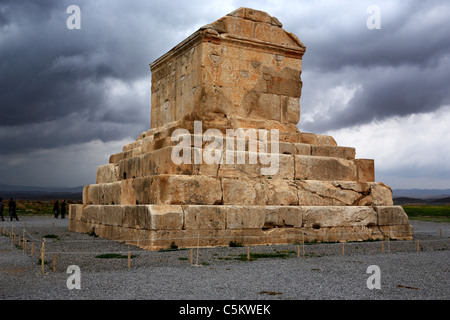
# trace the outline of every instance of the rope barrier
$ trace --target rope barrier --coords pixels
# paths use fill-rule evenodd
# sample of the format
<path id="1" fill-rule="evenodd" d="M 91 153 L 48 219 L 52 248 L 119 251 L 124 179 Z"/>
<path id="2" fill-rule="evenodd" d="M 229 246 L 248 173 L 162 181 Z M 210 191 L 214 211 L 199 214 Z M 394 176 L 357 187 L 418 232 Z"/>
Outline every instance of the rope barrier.
<path id="1" fill-rule="evenodd" d="M 174 237 L 168 238 L 155 238 L 123 239 L 114 239 L 98 238 L 78 240 L 54 240 L 45 236 L 47 243 L 51 243 L 55 242 L 60 243 L 81 243 L 86 242 L 93 243 L 91 242 L 112 241 L 129 243 L 147 241 L 157 241 L 162 240 L 166 241 L 175 240 L 189 240 L 198 239 L 200 231 L 197 236 Z M 304 236 L 318 236 L 324 238 L 331 238 L 334 236 L 344 236 L 349 235 L 354 236 L 363 235 L 367 235 L 367 233 L 359 232 L 349 232 L 327 233 L 318 235 L 310 232 L 306 232 L 302 230 L 294 234 L 280 235 L 264 235 L 265 239 L 282 238 L 296 238 L 301 235 L 304 240 Z M 246 235 L 238 235 L 234 237 L 230 236 L 208 236 L 208 239 L 229 239 L 233 238 L 237 239 L 260 238 L 262 236 Z M 40 242 L 43 240 L 37 238 L 24 229 L 23 236 L 28 235 L 30 239 Z M 383 233 L 379 235 L 384 237 L 382 238 L 387 240 L 391 238 L 390 236 L 386 237 Z M 404 233 L 409 233 L 409 231 L 402 231 L 400 230 L 395 232 L 400 234 Z M 3 234 L 10 234 L 15 235 L 12 228 L 11 233 L 5 232 L 2 231 Z M 442 239 L 442 228 L 439 232 Z M 405 242 L 409 240 L 401 240 Z M 381 241 L 383 239 L 377 239 Z M 352 241 L 351 239 L 346 241 Z"/>
<path id="2" fill-rule="evenodd" d="M 24 226 L 23 231 L 23 237 L 19 237 L 19 247 L 22 242 L 23 252 L 26 250 L 26 242 L 32 242 L 31 250 L 33 254 L 35 242 L 42 244 L 42 248 L 41 252 L 48 254 L 69 255 L 75 255 L 111 253 L 124 254 L 132 253 L 151 254 L 158 251 L 139 250 L 115 251 L 74 251 L 70 252 L 58 251 L 49 251 L 44 249 L 44 244 L 48 246 L 55 243 L 61 244 L 68 243 L 74 243 L 112 241 L 122 243 L 137 243 L 145 241 L 157 241 L 162 240 L 167 241 L 197 239 L 197 261 L 198 259 L 198 249 L 200 246 L 200 232 L 197 236 L 187 237 L 159 238 L 139 239 L 119 239 L 115 240 L 102 238 L 89 239 L 85 240 L 54 240 L 47 238 L 38 239 L 27 231 Z M 344 254 L 344 243 L 348 244 L 355 243 L 359 245 L 364 244 L 365 240 L 359 241 L 326 241 L 322 242 L 318 241 L 309 242 L 304 240 L 304 236 L 312 235 L 313 236 L 317 234 L 302 230 L 295 234 L 281 235 L 266 235 L 265 239 L 282 238 L 288 240 L 293 238 L 297 238 L 301 235 L 303 241 L 292 243 L 283 243 L 282 245 L 296 244 L 300 243 L 305 244 L 310 244 L 308 243 L 334 245 L 332 244 L 342 243 L 342 254 Z M 441 239 L 431 239 L 415 240 L 400 240 L 403 244 L 412 243 L 416 243 L 417 247 L 417 251 L 420 251 L 420 244 L 432 242 L 449 242 L 450 238 L 443 238 L 443 229 L 438 230 Z M 6 227 L 2 227 L 2 235 L 12 237 L 11 246 L 16 240 L 16 235 L 14 232 L 14 225 L 12 225 L 10 233 Z M 327 233 L 323 236 L 327 237 L 349 235 L 367 235 L 367 233 L 356 232 L 350 233 L 351 232 L 344 233 L 340 232 L 338 233 Z M 234 237 L 236 239 L 260 238 L 260 236 L 245 235 Z M 231 239 L 233 237 L 229 236 L 220 237 L 216 236 L 211 236 L 207 240 L 220 239 Z M 381 241 L 381 252 L 384 253 L 384 243 L 385 239 L 379 239 L 376 241 Z M 388 251 L 391 252 L 391 246 L 390 237 L 388 237 Z M 396 233 L 408 233 L 410 232 L 401 230 Z M 253 246 L 248 244 L 246 247 Z M 303 248 L 303 256 L 304 254 L 304 246 Z"/>
<path id="3" fill-rule="evenodd" d="M 127 239 L 115 239 L 97 238 L 78 240 L 53 240 L 50 238 L 46 238 L 47 242 L 69 243 L 84 242 L 96 242 L 105 241 L 105 242 L 113 240 L 113 241 L 124 242 L 150 241 L 167 240 L 193 240 L 199 238 L 196 236 L 187 236 L 183 237 L 159 238 L 149 238 Z M 323 238 L 326 237 L 352 235 L 354 236 L 359 235 L 366 235 L 369 233 L 359 232 L 342 232 L 332 233 L 328 232 L 324 234 L 318 234 L 311 232 L 303 231 L 299 231 L 295 234 L 279 235 L 264 235 L 265 238 L 292 238 L 297 237 L 301 235 L 306 236 L 318 236 Z M 230 236 L 208 236 L 208 239 L 229 239 L 234 237 Z M 262 236 L 244 235 L 238 235 L 233 238 L 260 238 Z M 37 241 L 41 241 L 26 231 L 25 232 L 29 236 Z M 402 231 L 400 230 L 395 232 L 399 234 L 406 233 L 411 233 L 408 231 Z M 386 236 L 381 232 L 380 236 L 382 236 L 387 239 L 391 238 L 390 236 Z M 442 237 L 442 230 L 440 230 L 440 233 Z M 351 239 L 346 241 L 352 241 Z M 401 241 L 407 241 L 406 239 Z"/>

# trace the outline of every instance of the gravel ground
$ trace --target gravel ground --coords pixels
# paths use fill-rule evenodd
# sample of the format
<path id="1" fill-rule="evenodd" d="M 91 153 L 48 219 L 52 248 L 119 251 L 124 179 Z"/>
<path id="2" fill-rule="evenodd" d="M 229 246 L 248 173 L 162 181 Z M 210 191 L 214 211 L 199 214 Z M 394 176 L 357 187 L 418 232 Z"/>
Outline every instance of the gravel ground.
<path id="1" fill-rule="evenodd" d="M 300 259 L 297 255 L 297 245 L 278 245 L 249 247 L 252 253 L 283 253 L 287 258 L 260 258 L 250 261 L 238 260 L 240 254 L 246 258 L 247 247 L 194 248 L 194 266 L 189 262 L 190 250 L 158 252 L 145 251 L 136 247 L 84 234 L 75 233 L 68 230 L 68 219 L 26 216 L 17 222 L 4 221 L 1 227 L 11 231 L 12 224 L 16 234 L 22 234 L 26 222 L 27 252 L 23 250 L 5 236 L 0 236 L 0 300 L 51 300 L 55 299 L 72 300 L 247 300 L 446 300 L 450 298 L 449 280 L 450 272 L 450 224 L 415 221 L 410 221 L 415 230 L 414 241 L 392 241 L 383 243 L 384 253 L 381 252 L 382 241 L 346 243 L 344 256 L 342 252 L 342 244 L 310 244 L 300 248 Z M 60 239 L 47 239 L 45 245 L 47 264 L 43 275 L 38 262 L 38 253 L 31 255 L 31 243 L 39 252 L 42 236 L 51 234 L 57 235 Z M 68 290 L 67 279 L 72 275 L 66 272 L 69 265 L 78 265 L 81 271 L 81 289 Z M 369 289 L 366 282 L 371 275 L 366 269 L 372 264 L 380 268 L 381 289 Z M 134 256 L 128 269 L 128 259 L 100 259 L 95 256 L 104 253 L 119 253 L 126 256 L 129 251 Z M 56 272 L 53 272 L 53 254 L 57 257 Z M 419 253 L 417 249 L 417 240 L 419 240 Z"/>

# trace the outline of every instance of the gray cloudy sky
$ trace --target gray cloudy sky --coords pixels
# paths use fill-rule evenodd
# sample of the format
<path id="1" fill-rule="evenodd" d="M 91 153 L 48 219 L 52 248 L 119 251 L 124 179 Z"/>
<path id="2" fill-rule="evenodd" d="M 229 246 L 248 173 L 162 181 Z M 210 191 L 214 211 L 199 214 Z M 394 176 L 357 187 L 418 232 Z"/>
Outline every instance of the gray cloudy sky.
<path id="1" fill-rule="evenodd" d="M 448 0 L 437 1 L 343 1 L 215 1 L 97 0 L 93 1 L 59 0 L 0 0 L 0 183 L 19 185 L 74 186 L 94 183 L 97 166 L 107 163 L 110 155 L 121 151 L 123 145 L 135 140 L 140 132 L 150 129 L 150 100 L 151 76 L 149 64 L 199 28 L 242 6 L 265 11 L 279 19 L 285 29 L 297 35 L 307 48 L 303 61 L 300 131 L 331 134 L 340 145 L 356 147 L 358 157 L 375 159 L 376 179 L 395 188 L 450 188 L 450 24 L 450 4 Z M 68 5 L 78 5 L 81 9 L 81 30 L 68 30 L 66 25 Z M 368 30 L 366 23 L 371 14 L 366 11 L 371 4 L 380 8 L 381 29 Z"/>

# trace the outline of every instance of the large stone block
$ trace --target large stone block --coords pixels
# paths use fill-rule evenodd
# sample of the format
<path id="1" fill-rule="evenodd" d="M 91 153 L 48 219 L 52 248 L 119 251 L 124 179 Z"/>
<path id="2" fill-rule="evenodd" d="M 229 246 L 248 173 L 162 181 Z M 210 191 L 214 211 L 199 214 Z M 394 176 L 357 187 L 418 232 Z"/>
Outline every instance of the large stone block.
<path id="1" fill-rule="evenodd" d="M 70 204 L 69 207 L 69 212 L 68 216 L 70 221 L 74 220 L 75 221 L 81 221 L 83 206 L 82 204 Z"/>
<path id="2" fill-rule="evenodd" d="M 101 220 L 99 223 L 110 226 L 115 227 L 122 227 L 124 223 L 124 216 L 126 213 L 124 209 L 124 206 L 118 205 L 105 205 L 107 206 L 102 206 L 103 208 L 103 215 Z M 136 225 L 137 228 L 140 225 Z"/>
<path id="3" fill-rule="evenodd" d="M 150 214 L 149 213 L 151 223 L 149 228 L 145 229 L 156 230 L 182 230 L 184 225 L 183 223 L 184 219 L 184 215 L 182 207 L 179 205 L 153 205 L 151 206 L 145 206 Z"/>
<path id="4" fill-rule="evenodd" d="M 357 173 L 358 181 L 365 182 L 374 182 L 375 180 L 374 165 L 374 160 L 370 159 L 355 159 L 354 162 L 356 166 L 357 170 Z"/>
<path id="5" fill-rule="evenodd" d="M 122 183 L 123 182 L 119 181 L 118 182 L 106 183 L 98 185 L 102 188 L 98 191 L 100 192 L 99 197 L 99 204 L 109 205 L 120 204 L 121 202 L 121 193 L 122 189 L 121 185 Z"/>
<path id="6" fill-rule="evenodd" d="M 153 128 L 188 116 L 194 112 L 198 115 L 213 113 L 220 113 L 230 117 L 236 116 L 260 119 L 275 119 L 284 123 L 298 124 L 299 105 L 298 103 L 301 91 L 301 58 L 305 49 L 303 45 L 297 38 L 283 30 L 280 26 L 233 16 L 227 16 L 200 29 L 179 45 L 151 64 L 152 76 L 152 111 L 151 124 Z M 196 88 L 197 94 L 187 95 L 191 88 Z M 281 96 L 295 98 L 290 100 Z M 197 79 L 192 82 L 188 79 Z M 192 108 L 186 106 L 191 104 Z"/>
<path id="7" fill-rule="evenodd" d="M 104 183 L 108 183 L 118 181 L 119 177 L 118 169 L 116 165 L 109 163 L 111 164 L 106 164 L 98 167 L 97 170 L 97 174 L 96 183 L 99 184 Z"/>
<path id="8" fill-rule="evenodd" d="M 256 179 L 234 179 L 222 178 L 223 204 L 231 204 L 235 205 L 239 204 L 256 205 L 298 205 L 298 200 L 297 190 L 293 181 L 281 179 L 270 179 L 266 178 Z"/>
<path id="9" fill-rule="evenodd" d="M 300 134 L 300 141 L 298 142 L 302 143 L 314 145 L 331 146 L 337 146 L 337 144 L 333 137 L 326 135 L 322 135 L 310 133 L 302 132 Z"/>
<path id="10" fill-rule="evenodd" d="M 311 154 L 312 156 L 316 156 L 335 157 L 350 160 L 355 158 L 355 148 L 345 147 L 332 146 L 320 145 L 311 145 Z"/>
<path id="11" fill-rule="evenodd" d="M 346 206 L 316 206 L 314 207 L 304 207 L 303 222 L 303 226 L 306 228 L 310 228 L 319 229 L 324 227 L 355 226 L 362 226 L 377 225 L 377 213 L 372 207 Z"/>
<path id="12" fill-rule="evenodd" d="M 323 206 L 328 205 L 333 206 L 342 205 L 346 206 L 357 205 L 359 200 L 365 196 L 361 193 L 351 189 L 342 189 L 334 183 L 328 181 L 306 180 L 294 181 L 298 188 L 299 205 L 310 206 Z"/>
<path id="13" fill-rule="evenodd" d="M 162 204 L 219 204 L 222 202 L 222 193 L 220 180 L 216 178 L 204 176 L 165 175 L 158 176 L 159 184 L 158 189 L 159 197 L 159 203 Z"/>
<path id="14" fill-rule="evenodd" d="M 357 181 L 357 176 L 356 167 L 353 161 L 339 158 L 312 156 L 303 156 L 295 155 L 295 178 L 302 180 L 328 180 Z"/>
<path id="15" fill-rule="evenodd" d="M 183 206 L 184 210 L 184 230 L 221 230 L 225 229 L 226 225 L 226 211 L 223 206 L 205 205 L 186 205 L 188 206 Z"/>
<path id="16" fill-rule="evenodd" d="M 294 156 L 283 154 L 269 154 L 241 152 L 235 152 L 236 156 L 233 164 L 225 163 L 221 164 L 217 169 L 216 173 L 218 177 L 235 178 L 241 177 L 256 178 L 263 176 L 270 177 L 276 179 L 283 179 L 294 180 Z M 238 158 L 242 159 L 244 163 L 238 163 Z M 263 161 L 261 156 L 266 157 Z M 269 160 L 268 164 L 264 163 Z M 250 160 L 252 156 L 254 160 Z M 206 172 L 204 168 L 202 172 Z"/>
<path id="17" fill-rule="evenodd" d="M 382 226 L 405 225 L 409 224 L 408 218 L 405 212 L 401 206 L 375 206 L 374 209 L 376 210 L 378 218 L 377 225 Z"/>
<path id="18" fill-rule="evenodd" d="M 370 194 L 372 198 L 372 205 L 377 206 L 391 206 L 393 205 L 393 201 L 392 192 L 391 188 L 382 183 L 371 183 L 370 186 L 370 190 L 371 188 Z"/>

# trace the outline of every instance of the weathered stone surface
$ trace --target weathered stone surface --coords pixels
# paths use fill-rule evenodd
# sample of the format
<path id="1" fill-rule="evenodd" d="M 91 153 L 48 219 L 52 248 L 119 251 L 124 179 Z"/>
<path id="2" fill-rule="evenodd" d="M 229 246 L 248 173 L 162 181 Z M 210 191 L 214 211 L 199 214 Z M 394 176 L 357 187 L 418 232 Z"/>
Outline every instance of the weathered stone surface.
<path id="1" fill-rule="evenodd" d="M 377 224 L 382 226 L 404 225 L 409 224 L 408 218 L 406 214 L 401 206 L 376 206 L 375 209 L 378 216 L 378 220 Z"/>
<path id="2" fill-rule="evenodd" d="M 236 117 L 262 119 L 274 119 L 283 123 L 298 123 L 300 111 L 299 100 L 302 84 L 300 79 L 301 67 L 301 58 L 305 49 L 298 38 L 285 31 L 278 25 L 251 19 L 243 18 L 241 14 L 237 16 L 228 15 L 209 25 L 202 28 L 151 65 L 152 75 L 152 128 L 195 114 L 221 113 L 229 117 Z M 265 16 L 264 20 L 275 19 L 264 12 L 255 16 Z M 248 10 L 244 8 L 240 12 Z"/>
<path id="3" fill-rule="evenodd" d="M 294 156 L 282 154 L 277 155 L 277 160 L 272 154 L 268 155 L 274 159 L 272 164 L 263 164 L 260 157 L 262 153 L 253 154 L 256 163 L 252 164 L 249 157 L 251 157 L 253 153 L 243 153 L 242 158 L 246 161 L 242 164 L 238 164 L 236 160 L 234 164 L 223 163 L 215 174 L 220 177 L 225 177 L 230 178 L 237 177 L 260 178 L 265 171 L 262 171 L 263 168 L 269 169 L 272 165 L 273 171 L 276 174 L 265 175 L 272 178 L 279 179 L 285 179 L 294 180 Z M 236 152 L 238 158 L 240 153 L 241 152 Z M 274 163 L 276 159 L 278 163 Z"/>
<path id="4" fill-rule="evenodd" d="M 374 182 L 375 180 L 374 165 L 374 160 L 370 159 L 355 159 L 354 162 L 357 168 L 357 175 L 358 181 L 367 182 Z"/>
<path id="5" fill-rule="evenodd" d="M 70 210 L 71 220 L 69 229 L 80 232 L 89 232 L 93 230 L 100 236 L 121 240 L 151 250 L 167 248 L 173 243 L 181 247 L 195 247 L 199 241 L 201 246 L 227 245 L 231 241 L 252 245 L 317 241 L 321 242 L 332 241 L 358 241 L 370 239 L 411 239 L 412 228 L 404 218 L 401 207 L 392 206 L 374 207 L 321 206 L 256 206 L 240 205 L 208 206 L 188 205 L 184 206 L 150 205 L 128 206 L 88 206 L 84 209 L 79 205 L 71 205 Z M 83 209 L 82 218 L 76 213 Z M 112 217 L 111 222 L 106 220 L 107 215 Z M 391 218 L 395 220 L 394 224 L 390 223 Z M 381 225 L 387 221 L 389 225 Z"/>
<path id="6" fill-rule="evenodd" d="M 226 221 L 226 211 L 224 207 L 220 206 L 209 205 L 201 206 L 192 205 L 184 207 L 184 230 L 221 230 L 225 229 Z"/>
<path id="7" fill-rule="evenodd" d="M 372 205 L 379 206 L 377 205 L 384 206 L 389 206 L 393 205 L 392 190 L 387 186 L 382 183 L 372 183 L 370 184 L 372 199 Z"/>
<path id="8" fill-rule="evenodd" d="M 346 205 L 348 206 L 357 204 L 359 199 L 360 199 L 364 196 L 360 193 L 352 190 L 344 190 L 332 184 L 334 183 L 315 180 L 306 180 L 302 181 L 301 180 L 295 182 L 298 188 L 298 192 L 299 204 L 304 206 L 325 205 L 329 205 L 333 206 L 338 205 Z"/>
<path id="9" fill-rule="evenodd" d="M 304 241 L 358 241 L 372 239 L 411 239 L 413 231 L 402 208 L 393 205 L 392 190 L 382 183 L 375 182 L 374 161 L 370 159 L 355 159 L 355 148 L 339 146 L 331 136 L 299 131 L 302 61 L 305 47 L 295 35 L 283 29 L 278 19 L 264 12 L 247 8 L 240 8 L 226 16 L 201 28 L 151 64 L 151 129 L 140 134 L 136 141 L 126 144 L 121 152 L 111 155 L 108 163 L 97 168 L 96 183 L 83 188 L 83 205 L 69 205 L 69 229 L 78 232 L 94 232 L 99 236 L 122 241 L 150 250 L 168 248 L 173 242 L 180 247 L 211 246 L 226 246 L 231 241 L 249 245 L 296 243 Z M 278 149 L 265 143 L 261 136 L 253 136 L 248 129 L 278 130 Z M 237 154 L 231 163 L 224 148 L 231 141 Z M 230 129 L 246 129 L 244 137 L 230 134 Z M 181 152 L 179 146 L 181 140 L 186 141 L 186 148 Z M 266 171 L 271 165 L 274 170 L 270 174 Z M 176 157 L 186 154 L 182 162 Z"/>
<path id="10" fill-rule="evenodd" d="M 306 180 L 330 180 L 357 181 L 357 176 L 356 167 L 353 161 L 337 158 L 313 156 L 303 156 L 295 155 L 295 179 Z"/>
<path id="11" fill-rule="evenodd" d="M 167 176 L 161 175 L 159 182 L 159 203 L 164 204 L 219 204 L 222 200 L 222 194 L 220 182 L 218 179 L 212 177 L 202 176 L 191 176 L 173 175 Z"/>
<path id="12" fill-rule="evenodd" d="M 325 135 L 320 135 L 311 133 L 301 132 L 300 135 L 300 141 L 298 142 L 302 143 L 314 145 L 331 146 L 337 146 L 337 144 L 333 137 Z"/>
<path id="13" fill-rule="evenodd" d="M 312 145 L 311 148 L 311 155 L 314 156 L 318 156 L 335 157 L 350 160 L 355 158 L 355 148 L 344 147 L 340 147 L 321 145 Z"/>
<path id="14" fill-rule="evenodd" d="M 104 164 L 106 165 L 99 166 L 97 169 L 97 174 L 96 183 L 99 184 L 104 183 L 108 183 L 118 181 L 119 177 L 118 168 L 113 164 Z"/>
<path id="15" fill-rule="evenodd" d="M 157 205 L 153 206 L 148 206 L 151 213 L 150 215 L 151 221 L 151 227 L 148 229 L 155 230 L 162 230 L 160 229 L 169 230 L 179 230 L 183 229 L 184 215 L 182 207 L 179 205 Z"/>
<path id="16" fill-rule="evenodd" d="M 316 206 L 314 207 L 307 207 L 303 216 L 303 226 L 307 228 L 313 228 L 318 229 L 324 227 L 353 226 L 360 226 L 377 225 L 377 213 L 372 207 L 355 207 L 347 206 L 343 207 L 325 206 Z"/>

